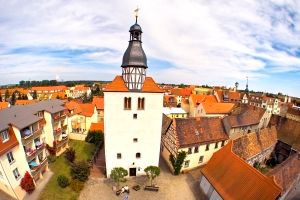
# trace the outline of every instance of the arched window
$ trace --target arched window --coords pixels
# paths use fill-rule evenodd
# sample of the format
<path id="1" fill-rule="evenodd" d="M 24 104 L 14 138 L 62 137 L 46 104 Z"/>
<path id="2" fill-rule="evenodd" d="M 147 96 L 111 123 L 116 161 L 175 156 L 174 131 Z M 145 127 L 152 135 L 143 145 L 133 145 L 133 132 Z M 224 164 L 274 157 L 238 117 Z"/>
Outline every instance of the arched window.
<path id="1" fill-rule="evenodd" d="M 131 109 L 131 97 L 124 97 L 124 109 L 129 110 Z"/>
<path id="2" fill-rule="evenodd" d="M 142 98 L 139 97 L 138 100 L 138 108 L 139 110 L 143 110 L 144 109 L 145 99 L 144 97 Z"/>

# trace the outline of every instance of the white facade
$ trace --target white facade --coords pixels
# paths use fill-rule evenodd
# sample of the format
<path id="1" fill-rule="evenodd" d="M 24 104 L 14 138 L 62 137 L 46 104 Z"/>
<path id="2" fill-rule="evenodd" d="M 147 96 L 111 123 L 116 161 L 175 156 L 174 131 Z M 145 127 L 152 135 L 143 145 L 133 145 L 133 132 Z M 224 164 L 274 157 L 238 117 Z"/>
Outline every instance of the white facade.
<path id="1" fill-rule="evenodd" d="M 125 92 L 104 92 L 105 103 L 104 106 L 105 113 L 104 124 L 106 168 L 107 176 L 109 177 L 112 169 L 115 167 L 122 167 L 128 170 L 130 176 L 145 174 L 144 169 L 150 165 L 158 166 L 159 162 L 160 149 L 163 103 L 163 93 Z M 131 109 L 124 109 L 124 97 L 131 97 Z M 138 97 L 145 99 L 144 109 L 138 109 Z M 140 158 L 137 157 L 139 152 Z M 120 158 L 117 157 L 119 153 Z"/>

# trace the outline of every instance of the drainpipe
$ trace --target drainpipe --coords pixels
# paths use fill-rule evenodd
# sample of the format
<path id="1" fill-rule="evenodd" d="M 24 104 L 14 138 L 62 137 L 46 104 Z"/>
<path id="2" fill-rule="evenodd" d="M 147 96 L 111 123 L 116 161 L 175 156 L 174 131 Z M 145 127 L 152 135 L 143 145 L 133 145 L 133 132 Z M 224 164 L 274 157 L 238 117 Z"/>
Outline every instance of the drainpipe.
<path id="1" fill-rule="evenodd" d="M 10 182 L 4 169 L 1 161 L 0 160 L 1 168 L 2 168 L 6 178 L 14 194 L 17 199 L 18 200 L 19 200 L 19 199 L 12 186 Z"/>

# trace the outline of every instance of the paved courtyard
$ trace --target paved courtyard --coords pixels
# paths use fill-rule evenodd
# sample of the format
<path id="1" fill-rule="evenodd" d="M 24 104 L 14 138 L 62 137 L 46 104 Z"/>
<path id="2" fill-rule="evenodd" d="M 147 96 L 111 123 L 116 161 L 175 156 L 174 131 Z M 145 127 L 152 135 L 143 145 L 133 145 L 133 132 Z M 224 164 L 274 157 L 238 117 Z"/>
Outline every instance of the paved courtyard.
<path id="1" fill-rule="evenodd" d="M 161 172 L 160 176 L 156 179 L 156 183 L 159 187 L 159 192 L 151 191 L 144 191 L 143 186 L 148 185 L 149 183 L 146 177 L 139 177 L 129 178 L 126 183 L 121 183 L 120 186 L 128 185 L 131 189 L 130 188 L 129 200 L 137 200 L 141 199 L 146 200 L 158 199 L 167 200 L 199 200 L 206 199 L 200 194 L 199 184 L 200 170 L 198 169 L 190 172 L 186 174 L 182 174 L 178 176 L 173 176 L 170 172 L 164 161 L 161 161 L 160 164 Z M 124 199 L 125 194 L 121 194 L 120 196 L 116 196 L 115 192 L 111 188 L 115 185 L 111 180 L 103 178 L 96 177 L 90 177 L 83 190 L 80 195 L 79 200 L 83 200 L 100 199 L 105 200 Z M 137 184 L 142 185 L 141 190 L 137 191 L 133 190 L 132 187 Z"/>

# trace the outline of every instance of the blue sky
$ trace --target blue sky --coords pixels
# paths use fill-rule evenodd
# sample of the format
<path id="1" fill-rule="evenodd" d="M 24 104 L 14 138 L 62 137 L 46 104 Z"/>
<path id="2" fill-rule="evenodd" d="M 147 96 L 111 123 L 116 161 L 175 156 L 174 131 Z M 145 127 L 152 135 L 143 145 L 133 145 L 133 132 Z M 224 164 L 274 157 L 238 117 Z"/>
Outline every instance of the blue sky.
<path id="1" fill-rule="evenodd" d="M 227 1 L 217 0 L 182 1 L 178 0 L 153 1 L 139 0 L 130 1 L 112 0 L 108 1 L 100 0 L 53 0 L 29 1 L 14 0 L 8 1 L 0 0 L 0 84 L 17 83 L 21 80 L 39 80 L 46 79 L 73 80 L 110 80 L 121 73 L 122 56 L 128 46 L 129 28 L 134 22 L 134 16 L 133 11 L 137 5 L 140 7 L 139 22 L 143 30 L 143 47 L 148 58 L 148 75 L 153 77 L 157 82 L 170 83 L 202 84 L 232 86 L 237 80 L 240 88 L 245 88 L 246 79 L 248 75 L 250 89 L 275 93 L 280 92 L 293 96 L 300 96 L 300 1 L 249 1 L 231 0 Z"/>

